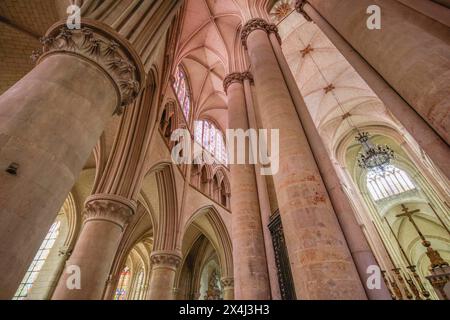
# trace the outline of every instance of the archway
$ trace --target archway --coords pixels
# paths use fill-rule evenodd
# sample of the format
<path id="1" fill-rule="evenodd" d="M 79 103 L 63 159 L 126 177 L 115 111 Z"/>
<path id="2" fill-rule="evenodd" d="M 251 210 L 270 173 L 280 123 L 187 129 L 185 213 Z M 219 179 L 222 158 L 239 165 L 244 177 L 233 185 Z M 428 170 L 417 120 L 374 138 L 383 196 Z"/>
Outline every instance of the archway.
<path id="1" fill-rule="evenodd" d="M 234 290 L 232 282 L 233 272 L 231 240 L 226 227 L 215 208 L 209 206 L 198 210 L 186 224 L 182 239 L 182 252 L 183 258 L 181 266 L 177 273 L 176 282 L 176 298 L 181 300 L 186 299 L 207 300 L 232 299 Z"/>
<path id="2" fill-rule="evenodd" d="M 426 171 L 421 162 L 417 160 L 411 147 L 395 130 L 378 126 L 360 128 L 372 133 L 371 141 L 376 145 L 389 145 L 394 151 L 395 156 L 391 163 L 382 170 L 363 169 L 358 164 L 357 159 L 362 147 L 352 139 L 351 133 L 340 142 L 337 152 L 337 160 L 345 165 L 344 180 L 346 175 L 349 179 L 347 192 L 356 208 L 360 208 L 358 219 L 362 222 L 367 237 L 383 269 L 384 277 L 394 299 L 437 299 L 436 292 L 426 278 L 430 273 L 433 262 L 427 254 L 425 243 L 429 242 L 431 248 L 439 254 L 443 261 L 449 262 L 450 235 L 447 227 L 449 220 L 448 212 L 445 208 L 445 196 L 440 192 L 441 188 Z"/>

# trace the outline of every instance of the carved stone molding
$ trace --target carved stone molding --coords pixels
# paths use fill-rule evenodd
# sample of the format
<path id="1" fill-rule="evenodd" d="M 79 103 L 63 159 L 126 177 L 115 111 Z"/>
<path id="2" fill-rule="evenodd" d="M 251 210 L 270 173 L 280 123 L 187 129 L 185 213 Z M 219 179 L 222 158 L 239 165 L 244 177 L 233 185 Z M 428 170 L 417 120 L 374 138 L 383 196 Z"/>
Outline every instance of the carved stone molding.
<path id="1" fill-rule="evenodd" d="M 136 210 L 136 204 L 129 200 L 119 196 L 99 194 L 88 197 L 85 204 L 85 208 L 84 212 L 85 222 L 103 220 L 117 224 L 123 231 Z"/>
<path id="2" fill-rule="evenodd" d="M 234 83 L 242 83 L 246 80 L 249 80 L 252 85 L 254 84 L 254 80 L 253 76 L 250 72 L 246 71 L 248 72 L 238 73 L 232 73 L 225 77 L 224 82 L 224 92 L 227 93 L 229 86 Z"/>
<path id="3" fill-rule="evenodd" d="M 278 28 L 275 24 L 271 24 L 266 21 L 264 19 L 256 18 L 255 18 L 248 21 L 243 28 L 242 32 L 241 33 L 241 40 L 244 47 L 245 48 L 247 48 L 247 41 L 248 37 L 253 31 L 258 30 L 262 30 L 266 32 L 268 34 L 274 33 L 276 36 L 280 44 L 282 43 L 281 38 L 278 32 Z"/>
<path id="4" fill-rule="evenodd" d="M 234 287 L 234 278 L 230 277 L 226 278 L 222 278 L 221 280 L 221 284 L 223 287 L 224 288 L 230 288 Z"/>
<path id="5" fill-rule="evenodd" d="M 34 51 L 31 57 L 34 62 L 38 63 L 42 61 L 47 57 L 51 55 L 65 53 L 79 56 L 93 63 L 102 69 L 112 80 L 115 85 L 120 102 L 115 110 L 115 114 L 121 114 L 124 108 L 133 102 L 139 94 L 144 83 L 145 79 L 145 72 L 143 66 L 139 57 L 130 44 L 112 29 L 108 26 L 94 20 L 82 19 L 81 29 L 70 30 L 66 27 L 66 21 L 59 22 L 52 26 L 41 40 L 42 46 L 42 50 Z"/>
<path id="6" fill-rule="evenodd" d="M 168 268 L 176 270 L 179 266 L 181 262 L 181 256 L 179 253 L 172 251 L 156 251 L 151 254 L 150 259 L 152 266 L 153 267 L 157 267 Z"/>
<path id="7" fill-rule="evenodd" d="M 307 21 L 311 22 L 312 20 L 309 16 L 304 10 L 304 6 L 309 2 L 306 0 L 297 0 L 295 6 L 296 11 L 304 16 L 304 17 Z"/>

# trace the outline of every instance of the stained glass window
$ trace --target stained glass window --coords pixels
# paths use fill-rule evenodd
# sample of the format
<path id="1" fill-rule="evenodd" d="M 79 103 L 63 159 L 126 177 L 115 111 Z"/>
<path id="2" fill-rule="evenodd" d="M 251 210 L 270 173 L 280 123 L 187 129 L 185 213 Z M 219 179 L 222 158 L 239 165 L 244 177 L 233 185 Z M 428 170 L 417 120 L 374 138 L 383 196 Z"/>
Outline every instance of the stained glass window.
<path id="1" fill-rule="evenodd" d="M 190 92 L 185 72 L 183 70 L 179 65 L 176 70 L 175 79 L 173 86 L 177 96 L 180 105 L 183 111 L 186 120 L 189 121 L 190 110 L 191 106 Z"/>
<path id="2" fill-rule="evenodd" d="M 21 300 L 26 299 L 31 288 L 43 266 L 59 234 L 60 222 L 56 221 L 51 227 L 39 249 L 34 258 L 17 290 L 15 296 L 14 294 L 13 300 Z"/>
<path id="3" fill-rule="evenodd" d="M 415 185 L 406 173 L 394 166 L 390 165 L 385 171 L 381 173 L 377 171 L 372 170 L 367 173 L 367 186 L 372 198 L 376 201 L 391 197 L 405 192 L 411 190 L 415 190 Z"/>
<path id="4" fill-rule="evenodd" d="M 144 296 L 144 279 L 145 281 L 144 273 L 144 269 L 142 268 L 139 272 L 137 276 L 137 277 L 133 294 L 133 300 L 143 300 Z"/>
<path id="5" fill-rule="evenodd" d="M 203 148 L 209 152 L 217 161 L 223 164 L 227 164 L 228 158 L 226 147 L 223 134 L 214 124 L 210 122 L 205 120 L 195 121 L 195 131 L 194 133 L 195 141 L 203 146 Z"/>
<path id="6" fill-rule="evenodd" d="M 114 300 L 125 300 L 128 290 L 130 278 L 130 269 L 126 266 L 121 273 L 115 295 Z"/>

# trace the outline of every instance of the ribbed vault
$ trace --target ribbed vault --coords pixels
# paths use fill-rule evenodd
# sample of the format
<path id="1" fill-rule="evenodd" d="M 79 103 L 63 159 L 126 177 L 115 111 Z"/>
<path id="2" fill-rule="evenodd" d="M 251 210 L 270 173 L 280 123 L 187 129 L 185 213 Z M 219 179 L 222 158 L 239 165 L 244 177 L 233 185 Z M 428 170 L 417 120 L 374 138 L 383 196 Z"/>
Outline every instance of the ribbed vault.
<path id="1" fill-rule="evenodd" d="M 279 22 L 280 34 L 283 40 L 283 51 L 308 108 L 317 127 L 328 148 L 331 150 L 341 138 L 353 128 L 365 125 L 379 123 L 395 126 L 395 123 L 382 102 L 357 73 L 332 43 L 314 23 L 307 22 L 299 13 L 288 10 L 289 14 Z"/>

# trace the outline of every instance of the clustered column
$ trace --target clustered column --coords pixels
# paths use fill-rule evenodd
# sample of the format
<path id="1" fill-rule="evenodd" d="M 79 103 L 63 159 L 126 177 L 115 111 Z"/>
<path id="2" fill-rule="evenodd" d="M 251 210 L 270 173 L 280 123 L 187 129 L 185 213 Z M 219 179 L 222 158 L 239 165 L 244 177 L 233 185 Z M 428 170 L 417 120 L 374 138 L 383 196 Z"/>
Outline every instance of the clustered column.
<path id="1" fill-rule="evenodd" d="M 232 229 L 235 289 L 235 298 L 239 300 L 259 299 L 263 300 L 270 299 L 270 288 L 261 219 L 254 165 L 247 162 L 243 164 L 236 164 L 237 157 L 231 160 L 230 168 L 231 174 L 231 189 L 233 193 L 231 198 L 232 220 Z M 229 129 L 242 129 L 245 133 L 249 127 L 243 81 L 245 80 L 246 73 L 232 73 L 224 81 L 224 88 L 228 97 Z M 247 143 L 244 150 L 234 150 L 235 153 L 245 151 L 246 159 L 250 156 L 251 151 Z"/>
<path id="2" fill-rule="evenodd" d="M 63 203 L 105 127 L 107 120 L 132 102 L 139 93 L 144 74 L 140 60 L 128 43 L 106 25 L 95 21 L 83 20 L 81 30 L 70 30 L 65 27 L 65 21 L 54 25 L 42 40 L 43 50 L 32 55 L 38 64 L 35 68 L 0 97 L 0 257 L 0 299 L 8 299 L 12 297 L 28 267 Z"/>
<path id="3" fill-rule="evenodd" d="M 108 277 L 110 271 L 124 231 L 129 220 L 136 210 L 136 203 L 130 201 L 121 197 L 112 195 L 96 195 L 88 198 L 85 207 L 85 220 L 78 241 L 70 258 L 66 263 L 66 268 L 60 279 L 53 296 L 53 300 L 100 300 L 103 296 Z M 79 272 L 81 286 L 77 288 L 73 286 L 74 277 Z"/>
<path id="4" fill-rule="evenodd" d="M 285 58 L 280 44 L 275 34 L 271 33 L 269 36 L 276 56 L 299 117 L 312 151 L 337 218 L 341 227 L 359 275 L 369 299 L 374 300 L 391 300 L 389 292 L 383 282 L 380 288 L 368 288 L 367 281 L 371 274 L 367 272 L 370 267 L 378 266 L 376 259 L 356 218 L 356 215 L 349 200 L 342 187 L 338 176 L 328 153 L 310 113 L 304 101 L 294 77 Z"/>
<path id="5" fill-rule="evenodd" d="M 298 299 L 366 299 L 365 293 L 327 193 L 307 139 L 297 114 L 290 94 L 269 38 L 270 33 L 278 35 L 276 26 L 272 25 L 261 19 L 252 19 L 244 27 L 242 33 L 243 45 L 248 51 L 255 80 L 255 90 L 259 105 L 258 112 L 264 128 L 278 130 L 280 134 L 279 149 L 279 159 L 280 169 L 273 178 L 291 264 Z"/>

